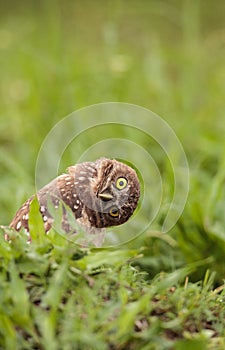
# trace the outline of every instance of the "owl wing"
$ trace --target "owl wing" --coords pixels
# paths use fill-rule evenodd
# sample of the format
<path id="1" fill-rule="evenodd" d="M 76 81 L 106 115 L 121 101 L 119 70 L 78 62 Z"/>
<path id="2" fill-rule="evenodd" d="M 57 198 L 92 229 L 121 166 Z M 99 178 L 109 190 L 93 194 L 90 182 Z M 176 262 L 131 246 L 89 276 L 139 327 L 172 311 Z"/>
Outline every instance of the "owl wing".
<path id="1" fill-rule="evenodd" d="M 9 226 L 13 228 L 18 231 L 23 227 L 27 231 L 29 231 L 29 227 L 28 223 L 30 206 L 31 203 L 34 198 L 34 195 L 28 199 L 16 213 L 12 221 Z"/>
<path id="2" fill-rule="evenodd" d="M 40 212 L 44 221 L 45 231 L 48 232 L 52 225 L 53 219 L 49 212 L 48 205 L 49 199 L 53 205 L 55 209 L 58 209 L 60 202 L 65 203 L 67 207 L 71 209 L 76 219 L 82 216 L 82 208 L 83 206 L 76 193 L 74 182 L 74 175 L 63 174 L 53 180 L 47 185 L 37 192 L 37 195 L 40 206 Z M 29 232 L 29 217 L 30 205 L 35 196 L 34 195 L 25 202 L 17 212 L 9 226 L 13 228 L 18 231 L 23 227 Z M 63 208 L 62 227 L 67 233 L 69 230 L 69 228 L 66 211 L 65 207 Z"/>
<path id="3" fill-rule="evenodd" d="M 54 216 L 49 204 L 57 210 L 62 202 L 62 212 L 61 227 L 65 232 L 75 234 L 77 233 L 77 226 L 75 222 L 74 226 L 71 217 L 71 213 L 68 212 L 68 207 L 72 210 L 72 218 L 76 219 L 82 231 L 87 233 L 80 243 L 86 247 L 90 242 L 98 247 L 102 245 L 104 238 L 104 229 L 98 229 L 91 226 L 89 218 L 86 211 L 86 207 L 81 201 L 77 190 L 77 186 L 81 187 L 80 182 L 78 186 L 79 179 L 83 175 L 80 169 L 75 165 L 68 168 L 68 174 L 64 174 L 51 181 L 50 183 L 37 192 L 37 195 L 40 207 L 40 211 L 44 223 L 45 231 L 48 232 L 52 227 L 54 220 Z M 9 226 L 18 231 L 23 227 L 29 234 L 29 219 L 30 205 L 35 196 L 32 196 L 27 200 L 17 212 Z M 89 166 L 89 162 L 84 166 L 89 170 L 91 178 L 96 171 L 96 169 Z M 86 184 L 83 184 L 84 189 L 79 189 L 79 192 L 87 189 Z M 56 211 L 54 215 L 58 215 Z M 76 173 L 78 169 L 80 170 Z"/>

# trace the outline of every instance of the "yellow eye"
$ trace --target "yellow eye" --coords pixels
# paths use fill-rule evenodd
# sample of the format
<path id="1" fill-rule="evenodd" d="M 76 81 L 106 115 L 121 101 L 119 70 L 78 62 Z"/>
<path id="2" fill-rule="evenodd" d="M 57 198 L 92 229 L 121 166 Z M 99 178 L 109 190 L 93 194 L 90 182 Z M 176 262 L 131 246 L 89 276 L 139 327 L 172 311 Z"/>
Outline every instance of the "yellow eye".
<path id="1" fill-rule="evenodd" d="M 114 217 L 118 217 L 119 215 L 119 211 L 117 207 L 112 207 L 109 212 L 110 216 Z"/>
<path id="2" fill-rule="evenodd" d="M 121 190 L 124 189 L 127 185 L 127 180 L 125 178 L 121 177 L 117 179 L 116 184 L 117 189 Z"/>

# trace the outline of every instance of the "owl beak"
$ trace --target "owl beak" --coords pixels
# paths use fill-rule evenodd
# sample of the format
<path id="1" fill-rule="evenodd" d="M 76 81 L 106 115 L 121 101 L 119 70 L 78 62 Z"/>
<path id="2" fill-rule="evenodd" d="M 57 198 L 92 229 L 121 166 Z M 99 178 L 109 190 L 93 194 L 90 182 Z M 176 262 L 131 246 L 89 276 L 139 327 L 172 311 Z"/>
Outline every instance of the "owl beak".
<path id="1" fill-rule="evenodd" d="M 104 192 L 106 193 L 99 193 L 98 196 L 104 201 L 108 201 L 114 198 L 113 197 L 110 193 Z"/>

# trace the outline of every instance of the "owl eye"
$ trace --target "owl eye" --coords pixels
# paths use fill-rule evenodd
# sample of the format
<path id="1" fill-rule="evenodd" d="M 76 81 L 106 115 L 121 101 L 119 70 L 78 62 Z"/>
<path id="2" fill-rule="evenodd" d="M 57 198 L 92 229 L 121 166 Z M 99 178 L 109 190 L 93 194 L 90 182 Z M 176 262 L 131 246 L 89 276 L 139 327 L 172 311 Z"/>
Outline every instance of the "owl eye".
<path id="1" fill-rule="evenodd" d="M 127 185 L 127 180 L 125 178 L 121 177 L 117 179 L 116 184 L 117 189 L 121 190 L 124 189 Z"/>
<path id="2" fill-rule="evenodd" d="M 112 207 L 109 211 L 110 216 L 114 217 L 118 217 L 119 215 L 119 209 L 116 207 Z"/>

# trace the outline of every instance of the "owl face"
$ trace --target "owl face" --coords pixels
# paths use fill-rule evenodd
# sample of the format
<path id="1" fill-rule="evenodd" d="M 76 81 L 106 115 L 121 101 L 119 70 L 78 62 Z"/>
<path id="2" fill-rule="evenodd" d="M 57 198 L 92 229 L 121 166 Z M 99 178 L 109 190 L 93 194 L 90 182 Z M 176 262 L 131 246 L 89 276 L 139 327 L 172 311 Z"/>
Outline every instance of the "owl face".
<path id="1" fill-rule="evenodd" d="M 83 212 L 87 215 L 90 225 L 99 228 L 118 225 L 122 224 L 128 220 L 133 213 L 137 206 L 140 195 L 140 188 L 138 178 L 136 172 L 130 167 L 118 161 L 103 158 L 92 163 L 81 163 L 80 166 L 83 170 L 79 169 L 75 169 L 80 173 L 84 173 L 84 170 L 89 172 L 87 177 L 86 186 L 82 186 L 78 185 L 79 198 L 83 204 Z M 75 174 L 75 180 L 80 178 Z"/>

